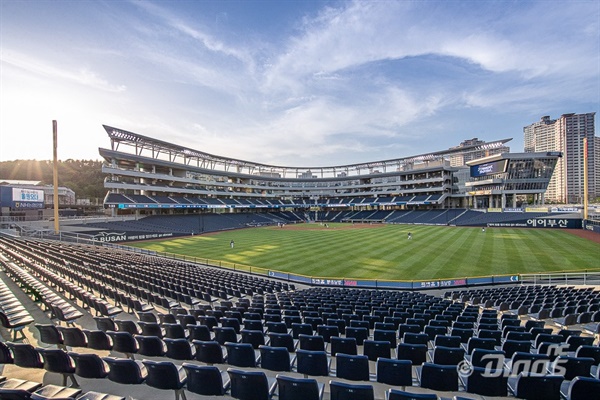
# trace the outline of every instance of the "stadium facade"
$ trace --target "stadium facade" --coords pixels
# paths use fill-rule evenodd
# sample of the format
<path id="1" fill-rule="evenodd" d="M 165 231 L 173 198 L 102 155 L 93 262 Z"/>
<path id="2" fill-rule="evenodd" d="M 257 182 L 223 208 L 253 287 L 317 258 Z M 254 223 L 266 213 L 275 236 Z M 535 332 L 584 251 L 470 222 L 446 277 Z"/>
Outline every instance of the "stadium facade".
<path id="1" fill-rule="evenodd" d="M 402 158 L 339 166 L 295 167 L 270 165 L 218 156 L 104 125 L 111 142 L 110 149 L 100 148 L 99 152 L 105 161 L 102 170 L 108 175 L 104 184 L 108 191 L 104 204 L 116 214 L 130 213 L 161 214 L 186 213 L 194 209 L 209 211 L 248 211 L 252 209 L 358 210 L 363 209 L 387 210 L 400 209 L 417 210 L 480 207 L 504 207 L 508 198 L 514 208 L 517 204 L 517 196 L 531 196 L 537 205 L 543 205 L 545 192 L 557 162 L 562 155 L 558 152 L 524 153 L 497 153 L 498 149 L 504 150 L 509 139 L 488 142 L 476 141 L 472 144 L 464 143 L 451 149 Z M 470 161 L 467 166 L 452 166 L 451 159 L 472 159 L 471 154 L 485 154 L 489 157 Z"/>
<path id="2" fill-rule="evenodd" d="M 519 196 L 525 195 L 532 196 L 534 205 L 543 205 L 545 201 L 544 195 L 557 163 L 561 156 L 561 152 L 548 152 L 544 153 L 503 153 L 468 162 L 471 180 L 466 183 L 468 190 L 468 195 L 472 196 L 472 204 L 474 208 L 499 208 L 503 209 L 507 207 L 516 208 Z"/>

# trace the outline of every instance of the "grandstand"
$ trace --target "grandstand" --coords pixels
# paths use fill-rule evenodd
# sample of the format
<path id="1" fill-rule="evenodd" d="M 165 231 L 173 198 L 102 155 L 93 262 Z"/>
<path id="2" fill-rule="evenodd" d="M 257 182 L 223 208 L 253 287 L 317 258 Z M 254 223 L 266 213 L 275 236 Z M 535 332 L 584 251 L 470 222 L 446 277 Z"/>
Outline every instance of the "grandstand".
<path id="1" fill-rule="evenodd" d="M 450 157 L 472 153 L 500 147 L 510 139 L 461 147 L 403 158 L 340 166 L 294 167 L 269 165 L 219 156 L 173 144 L 109 126 L 104 126 L 111 142 L 110 149 L 99 148 L 100 155 L 105 159 L 103 170 L 107 175 L 104 186 L 109 190 L 104 203 L 115 214 L 132 213 L 145 214 L 184 213 L 191 210 L 222 212 L 280 210 L 382 210 L 407 209 L 411 210 L 480 207 L 503 207 L 509 196 L 515 208 L 518 196 L 535 196 L 536 204 L 543 204 L 542 194 L 546 188 L 560 153 L 506 153 L 470 163 L 470 167 L 450 167 Z M 475 182 L 469 187 L 477 189 L 467 193 L 467 182 Z M 489 187 L 480 187 L 486 181 Z"/>

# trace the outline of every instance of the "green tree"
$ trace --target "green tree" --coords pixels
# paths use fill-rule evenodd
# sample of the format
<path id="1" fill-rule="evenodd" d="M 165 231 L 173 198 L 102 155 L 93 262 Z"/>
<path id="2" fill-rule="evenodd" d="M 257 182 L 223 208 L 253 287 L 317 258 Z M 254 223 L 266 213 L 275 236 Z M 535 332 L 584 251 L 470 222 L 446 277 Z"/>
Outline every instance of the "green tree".
<path id="1" fill-rule="evenodd" d="M 74 191 L 77 198 L 103 198 L 106 192 L 103 186 L 104 176 L 102 172 L 102 162 L 95 160 L 77 160 L 70 159 L 58 162 L 58 178 L 59 186 L 67 187 Z M 40 181 L 45 185 L 53 185 L 53 162 L 48 160 L 14 160 L 8 161 L 0 162 L 0 180 L 19 180 Z"/>

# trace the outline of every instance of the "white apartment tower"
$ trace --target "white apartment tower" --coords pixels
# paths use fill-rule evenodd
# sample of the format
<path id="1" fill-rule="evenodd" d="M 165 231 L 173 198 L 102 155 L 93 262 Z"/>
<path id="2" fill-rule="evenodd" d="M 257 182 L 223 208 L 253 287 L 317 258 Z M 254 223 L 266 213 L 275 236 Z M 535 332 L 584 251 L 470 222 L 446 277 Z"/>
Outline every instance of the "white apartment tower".
<path id="1" fill-rule="evenodd" d="M 563 114 L 560 118 L 553 120 L 548 116 L 543 116 L 541 120 L 523 128 L 524 134 L 524 152 L 560 151 L 564 156 L 558 160 L 556 167 L 545 196 L 546 200 L 559 203 L 582 203 L 584 190 L 583 184 L 584 170 L 584 158 L 583 139 L 588 138 L 588 187 L 590 199 L 595 199 L 597 191 L 596 164 L 598 163 L 596 155 L 594 139 L 595 128 L 594 123 L 595 113 L 587 113 L 585 114 Z"/>
<path id="2" fill-rule="evenodd" d="M 594 139 L 594 148 L 595 166 L 596 188 L 596 198 L 600 196 L 600 137 L 596 136 Z"/>

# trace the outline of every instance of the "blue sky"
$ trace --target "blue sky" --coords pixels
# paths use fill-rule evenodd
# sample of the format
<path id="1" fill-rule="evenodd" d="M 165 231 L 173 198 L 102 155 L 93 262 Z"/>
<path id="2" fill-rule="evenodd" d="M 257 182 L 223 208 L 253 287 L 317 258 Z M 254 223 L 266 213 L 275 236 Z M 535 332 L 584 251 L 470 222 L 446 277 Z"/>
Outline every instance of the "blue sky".
<path id="1" fill-rule="evenodd" d="M 59 133 L 58 158 L 99 159 L 98 148 L 111 146 L 102 123 L 214 154 L 270 164 L 294 166 L 324 166 L 390 159 L 446 149 L 474 136 L 487 141 L 513 137 L 509 144 L 513 152 L 523 151 L 523 127 L 546 115 L 556 118 L 564 113 L 599 112 L 600 97 L 600 3 L 595 1 L 303 1 L 269 0 L 221 1 L 24 1 L 0 0 L 0 160 L 52 159 L 52 119 L 58 120 Z"/>

